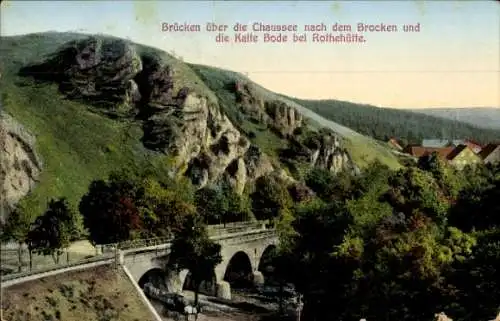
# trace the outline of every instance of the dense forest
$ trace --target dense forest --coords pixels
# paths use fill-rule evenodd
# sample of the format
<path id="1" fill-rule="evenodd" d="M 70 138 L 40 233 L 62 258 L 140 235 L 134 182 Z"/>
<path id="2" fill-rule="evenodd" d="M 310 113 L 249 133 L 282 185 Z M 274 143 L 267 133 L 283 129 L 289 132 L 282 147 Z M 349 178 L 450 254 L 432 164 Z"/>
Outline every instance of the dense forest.
<path id="1" fill-rule="evenodd" d="M 306 107 L 322 116 L 352 129 L 365 135 L 371 136 L 377 139 L 386 141 L 390 137 L 395 137 L 400 139 L 405 142 L 420 144 L 423 139 L 441 138 L 444 139 L 463 139 L 467 138 L 475 140 L 482 143 L 488 143 L 500 139 L 500 130 L 479 128 L 467 123 L 431 116 L 425 114 L 388 108 L 380 108 L 373 106 L 335 100 L 305 100 L 294 98 L 294 101 Z"/>
<path id="2" fill-rule="evenodd" d="M 500 196 L 500 167 L 469 169 L 463 173 L 456 173 L 434 155 L 396 172 L 390 172 L 384 166 L 376 165 L 359 177 L 334 177 L 325 171 L 314 170 L 307 181 L 320 198 L 294 207 L 292 216 L 282 220 L 280 227 L 282 244 L 275 262 L 277 276 L 284 282 L 291 282 L 303 296 L 304 306 L 302 320 L 358 320 L 363 317 L 369 320 L 432 320 L 435 313 L 444 312 L 454 320 L 491 320 L 500 312 L 498 291 L 500 246 L 500 206 L 497 200 Z"/>

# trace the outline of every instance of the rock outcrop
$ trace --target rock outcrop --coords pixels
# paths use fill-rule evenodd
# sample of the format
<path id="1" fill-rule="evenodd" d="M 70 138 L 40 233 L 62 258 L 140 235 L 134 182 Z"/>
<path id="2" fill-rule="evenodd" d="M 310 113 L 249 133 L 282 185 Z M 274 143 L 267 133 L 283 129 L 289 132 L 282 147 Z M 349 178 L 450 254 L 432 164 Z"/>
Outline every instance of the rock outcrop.
<path id="1" fill-rule="evenodd" d="M 303 118 L 301 114 L 292 107 L 281 101 L 275 100 L 265 102 L 265 108 L 267 115 L 271 117 L 270 125 L 284 137 L 290 137 L 296 129 L 302 126 Z"/>
<path id="2" fill-rule="evenodd" d="M 176 171 L 188 175 L 199 188 L 224 178 L 241 194 L 247 184 L 266 174 L 276 171 L 287 184 L 295 182 L 286 173 L 273 165 L 270 158 L 256 146 L 252 145 L 243 132 L 236 127 L 223 112 L 215 99 L 202 90 L 190 88 L 182 79 L 196 76 L 191 70 L 179 72 L 178 66 L 155 51 L 139 49 L 129 42 L 110 38 L 92 37 L 67 45 L 45 63 L 25 68 L 20 73 L 58 82 L 62 93 L 73 99 L 80 99 L 99 107 L 105 114 L 123 117 L 134 117 L 142 122 L 144 134 L 142 141 L 146 148 L 164 153 L 170 157 Z M 238 102 L 236 108 L 255 122 L 260 122 L 283 138 L 291 138 L 296 130 L 301 128 L 304 124 L 302 115 L 283 101 L 275 99 L 267 99 L 258 94 L 250 84 L 236 83 L 233 90 Z M 320 145 L 310 151 L 311 165 L 322 166 L 336 172 L 346 168 L 350 158 L 336 144 L 332 136 L 330 140 L 324 138 Z"/>
<path id="3" fill-rule="evenodd" d="M 289 137 L 295 130 L 303 125 L 303 116 L 292 107 L 282 101 L 274 99 L 266 101 L 258 95 L 253 87 L 249 84 L 239 82 L 235 82 L 234 89 L 236 95 L 240 110 L 254 120 L 254 121 L 266 124 L 284 137 Z"/>
<path id="4" fill-rule="evenodd" d="M 281 101 L 273 99 L 267 101 L 258 95 L 255 89 L 252 85 L 241 82 L 235 82 L 234 89 L 238 104 L 240 110 L 254 121 L 266 124 L 272 129 L 283 137 L 292 139 L 297 129 L 301 129 L 304 124 L 304 120 L 302 115 L 292 107 Z M 292 158 L 303 155 L 307 157 L 310 165 L 327 169 L 335 173 L 346 170 L 356 173 L 360 171 L 355 165 L 346 149 L 341 146 L 340 138 L 336 134 L 326 131 L 320 131 L 318 134 L 308 138 L 304 145 L 300 144 L 300 148 L 296 149 L 288 156 Z"/>
<path id="5" fill-rule="evenodd" d="M 42 169 L 42 163 L 34 149 L 35 137 L 24 128 L 11 117 L 5 113 L 0 111 L 0 220 L 3 222 L 17 202 L 31 191 L 37 181 Z"/>
<path id="6" fill-rule="evenodd" d="M 293 159 L 309 163 L 310 166 L 326 169 L 334 173 L 338 173 L 343 171 L 347 171 L 355 174 L 359 173 L 359 168 L 355 165 L 346 149 L 342 145 L 341 139 L 334 133 L 324 130 L 316 132 L 299 133 L 298 136 L 292 138 L 289 147 L 282 151 L 282 158 L 287 159 Z"/>
<path id="7" fill-rule="evenodd" d="M 310 149 L 310 165 L 323 168 L 335 173 L 338 173 L 345 170 L 353 172 L 357 172 L 358 171 L 346 149 L 341 146 L 340 138 L 333 133 L 329 132 L 321 133 L 316 137 L 306 142 L 306 146 Z"/>
<path id="8" fill-rule="evenodd" d="M 41 64 L 27 67 L 22 70 L 20 74 L 58 81 L 62 93 L 73 99 L 82 99 L 101 108 L 106 114 L 136 116 L 142 120 L 144 133 L 142 141 L 147 148 L 165 153 L 174 159 L 174 167 L 189 176 L 200 188 L 225 176 L 240 193 L 248 182 L 274 170 L 267 156 L 254 147 L 250 148 L 250 141 L 237 130 L 215 102 L 209 100 L 205 93 L 197 92 L 187 87 L 176 88 L 177 71 L 174 66 L 165 62 L 160 55 L 149 52 L 144 54 L 137 51 L 133 45 L 125 41 L 112 39 L 90 37 L 85 40 L 68 44 L 51 59 Z M 268 109 L 274 111 L 276 119 L 284 119 L 276 124 L 284 132 L 289 132 L 296 126 L 298 115 L 287 113 L 285 106 L 268 104 Z"/>

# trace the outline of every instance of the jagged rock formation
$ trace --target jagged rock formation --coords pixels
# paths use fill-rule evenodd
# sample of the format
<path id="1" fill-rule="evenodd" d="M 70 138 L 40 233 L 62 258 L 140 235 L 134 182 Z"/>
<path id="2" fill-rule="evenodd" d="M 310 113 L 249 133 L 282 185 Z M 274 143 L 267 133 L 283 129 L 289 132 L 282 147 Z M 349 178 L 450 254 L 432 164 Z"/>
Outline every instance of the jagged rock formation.
<path id="1" fill-rule="evenodd" d="M 275 171 L 275 169 L 267 155 L 261 151 L 259 147 L 251 144 L 242 156 L 232 161 L 227 168 L 224 177 L 235 189 L 238 193 L 242 193 L 246 184 L 249 180 L 253 181 L 260 177 Z"/>
<path id="2" fill-rule="evenodd" d="M 240 110 L 255 121 L 267 124 L 271 128 L 277 132 L 283 137 L 294 139 L 294 134 L 297 130 L 301 130 L 304 124 L 303 116 L 292 107 L 281 101 L 276 100 L 266 101 L 258 95 L 252 85 L 240 82 L 235 82 L 234 89 L 239 105 Z M 340 139 L 335 133 L 327 131 L 321 131 L 318 134 L 308 138 L 305 145 L 297 142 L 300 147 L 294 150 L 289 157 L 295 157 L 298 155 L 306 156 L 309 160 L 310 165 L 327 169 L 335 173 L 345 170 L 356 172 L 360 171 L 354 164 L 350 156 L 345 149 L 341 147 Z"/>
<path id="3" fill-rule="evenodd" d="M 145 147 L 168 154 L 176 171 L 188 175 L 197 186 L 202 187 L 212 182 L 226 180 L 241 194 L 247 184 L 266 174 L 276 172 L 286 184 L 293 184 L 294 180 L 272 163 L 270 158 L 256 146 L 252 145 L 249 140 L 221 110 L 216 100 L 210 98 L 206 92 L 181 85 L 180 79 L 186 75 L 179 75 L 176 65 L 153 51 L 138 50 L 134 45 L 124 40 L 92 37 L 85 40 L 70 43 L 44 63 L 24 68 L 20 73 L 58 82 L 62 93 L 73 99 L 85 100 L 109 115 L 124 117 L 134 117 L 143 122 L 144 135 L 142 141 Z M 291 139 L 296 131 L 304 126 L 303 117 L 294 108 L 279 100 L 267 100 L 257 94 L 249 84 L 236 83 L 234 90 L 240 111 L 257 122 L 262 123 L 282 137 Z M 348 168 L 349 157 L 336 143 L 335 137 L 325 137 L 315 149 L 309 149 L 311 165 L 325 167 L 335 172 Z"/>
<path id="4" fill-rule="evenodd" d="M 43 64 L 25 67 L 21 71 L 21 75 L 31 75 L 48 80 L 56 80 L 60 85 L 60 90 L 71 98 L 87 100 L 104 107 L 107 112 L 117 114 L 128 113 L 133 107 L 134 103 L 140 99 L 137 85 L 133 79 L 142 68 L 142 62 L 134 48 L 124 40 L 116 39 L 104 40 L 92 37 L 84 41 L 75 41 L 68 44 L 51 58 Z"/>
<path id="5" fill-rule="evenodd" d="M 271 127 L 283 137 L 289 137 L 295 130 L 303 125 L 303 116 L 292 107 L 281 101 L 275 100 L 266 101 L 259 96 L 250 84 L 236 82 L 234 86 L 234 90 L 238 101 L 240 110 L 249 116 L 254 120 L 258 122 L 264 123 Z"/>
<path id="6" fill-rule="evenodd" d="M 34 146 L 35 140 L 34 136 L 25 129 L 7 114 L 0 111 L 0 221 L 3 223 L 9 213 L 17 202 L 23 197 L 30 192 L 36 183 L 40 174 L 43 164 L 35 152 Z"/>
<path id="7" fill-rule="evenodd" d="M 327 169 L 335 173 L 337 173 L 343 170 L 358 171 L 351 159 L 350 156 L 345 149 L 341 147 L 340 140 L 334 133 L 326 132 L 327 133 L 322 133 L 318 136 L 312 138 L 306 142 L 306 146 L 310 149 L 310 161 L 311 165 Z"/>
<path id="8" fill-rule="evenodd" d="M 312 166 L 325 169 L 337 174 L 342 171 L 347 171 L 355 174 L 359 174 L 359 168 L 355 165 L 346 149 L 342 147 L 341 139 L 336 134 L 326 130 L 321 130 L 317 132 L 310 132 L 302 136 L 292 138 L 290 146 L 282 152 L 281 156 L 285 159 L 294 159 L 309 163 Z"/>
<path id="9" fill-rule="evenodd" d="M 278 131 L 283 137 L 288 137 L 298 128 L 302 126 L 303 116 L 293 108 L 281 101 L 274 100 L 272 101 L 267 101 L 265 104 L 265 108 L 266 112 L 271 118 L 271 124 L 277 132 Z"/>

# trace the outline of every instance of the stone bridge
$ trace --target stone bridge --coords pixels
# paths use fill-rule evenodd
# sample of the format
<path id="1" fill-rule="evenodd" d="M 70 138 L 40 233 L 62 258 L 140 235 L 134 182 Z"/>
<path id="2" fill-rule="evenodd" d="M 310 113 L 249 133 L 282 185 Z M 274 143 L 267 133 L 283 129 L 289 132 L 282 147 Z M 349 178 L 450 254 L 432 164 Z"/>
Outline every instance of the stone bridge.
<path id="1" fill-rule="evenodd" d="M 227 299 L 231 299 L 231 286 L 247 286 L 251 283 L 256 284 L 262 284 L 264 280 L 262 272 L 264 262 L 269 256 L 277 245 L 278 239 L 274 230 L 263 228 L 228 234 L 210 236 L 213 240 L 221 244 L 221 251 L 222 261 L 214 270 L 212 280 L 207 280 L 202 286 L 201 292 Z M 168 269 L 168 262 L 170 250 L 170 243 L 151 246 L 122 250 L 120 254 L 121 264 L 125 265 L 136 282 L 142 288 L 146 282 L 151 282 L 172 292 L 180 292 L 184 289 L 190 288 L 189 271 L 185 269 L 179 273 Z"/>

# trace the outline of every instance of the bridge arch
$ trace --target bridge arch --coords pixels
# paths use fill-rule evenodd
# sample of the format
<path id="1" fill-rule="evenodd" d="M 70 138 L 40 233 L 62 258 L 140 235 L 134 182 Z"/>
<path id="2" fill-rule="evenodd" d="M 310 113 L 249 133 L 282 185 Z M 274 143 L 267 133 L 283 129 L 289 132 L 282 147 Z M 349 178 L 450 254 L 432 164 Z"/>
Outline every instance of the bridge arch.
<path id="1" fill-rule="evenodd" d="M 273 285 L 271 284 L 276 284 L 276 277 L 275 273 L 276 269 L 275 262 L 275 258 L 277 254 L 277 246 L 274 244 L 269 244 L 263 250 L 259 260 L 257 270 L 262 276 L 262 284 Z"/>
<path id="2" fill-rule="evenodd" d="M 253 270 L 252 262 L 248 254 L 244 251 L 237 251 L 230 259 L 225 270 L 224 276 L 223 280 L 229 283 L 232 288 L 237 288 L 248 287 L 252 286 L 253 276 L 252 274 Z"/>
<path id="3" fill-rule="evenodd" d="M 155 267 L 147 271 L 139 278 L 138 283 L 139 287 L 143 289 L 145 284 L 149 282 L 151 283 L 157 288 L 163 289 L 167 289 L 167 275 L 166 273 L 163 269 Z"/>
<path id="4" fill-rule="evenodd" d="M 204 280 L 201 284 L 200 289 L 200 293 L 208 295 L 216 295 L 217 285 L 217 280 L 215 270 L 213 270 L 210 279 Z M 191 276 L 191 272 L 186 269 L 180 272 L 181 291 L 189 290 L 187 291 L 194 291 L 195 289 Z"/>
<path id="5" fill-rule="evenodd" d="M 272 273 L 274 269 L 273 263 L 274 264 L 273 260 L 274 260 L 277 250 L 277 246 L 273 244 L 270 244 L 265 248 L 260 257 L 258 264 L 257 270 L 263 273 L 264 276 L 272 274 Z"/>

